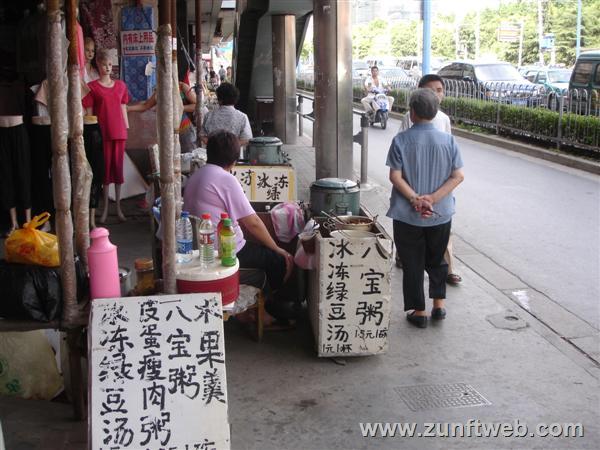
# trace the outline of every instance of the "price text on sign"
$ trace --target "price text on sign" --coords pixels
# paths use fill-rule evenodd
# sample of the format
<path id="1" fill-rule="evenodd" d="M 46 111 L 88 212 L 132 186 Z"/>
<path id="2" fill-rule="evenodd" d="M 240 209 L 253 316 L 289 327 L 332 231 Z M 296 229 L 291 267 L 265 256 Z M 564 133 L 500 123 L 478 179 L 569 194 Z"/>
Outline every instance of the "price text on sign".
<path id="1" fill-rule="evenodd" d="M 320 266 L 319 307 L 319 327 L 318 348 L 319 356 L 344 356 L 382 353 L 386 351 L 390 316 L 391 287 L 390 266 L 390 256 L 376 238 L 366 239 L 343 239 L 322 239 L 320 247 L 319 262 Z"/>
<path id="2" fill-rule="evenodd" d="M 145 449 L 200 450 L 230 449 L 230 436 L 227 415 L 227 400 L 221 295 L 210 293 L 95 300 L 92 304 L 91 333 L 89 340 L 91 373 L 91 448 L 97 450 Z"/>

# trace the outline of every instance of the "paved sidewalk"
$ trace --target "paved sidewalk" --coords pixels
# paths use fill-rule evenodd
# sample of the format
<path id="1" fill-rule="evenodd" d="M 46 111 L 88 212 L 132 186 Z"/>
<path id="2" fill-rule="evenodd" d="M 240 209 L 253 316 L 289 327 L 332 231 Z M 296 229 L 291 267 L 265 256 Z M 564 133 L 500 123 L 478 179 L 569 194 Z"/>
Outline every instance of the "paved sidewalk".
<path id="1" fill-rule="evenodd" d="M 514 280 L 459 236 L 454 240 L 458 269 L 464 280 L 460 287 L 448 287 L 448 319 L 425 329 L 416 329 L 406 322 L 402 308 L 402 271 L 394 267 L 392 279 L 393 304 L 388 353 L 384 355 L 336 360 L 316 358 L 310 323 L 305 318 L 293 332 L 267 333 L 262 344 L 255 343 L 232 321 L 226 324 L 227 367 L 232 446 L 235 450 L 333 449 L 468 448 L 478 449 L 519 448 L 597 448 L 600 441 L 600 415 L 598 347 L 591 335 L 588 351 L 577 346 L 577 337 L 556 332 L 556 326 L 568 322 L 575 329 L 579 325 L 559 310 L 553 310 L 551 320 L 541 320 L 522 306 L 513 294 Z M 7 449 L 85 449 L 85 427 L 70 420 L 70 405 L 0 398 L 0 413 Z M 528 427 L 527 437 L 475 437 L 475 423 L 470 429 L 473 437 L 363 437 L 359 422 L 418 423 L 417 431 L 425 432 L 424 423 L 467 424 L 472 418 L 487 425 L 519 422 Z M 149 254 L 149 234 L 144 217 L 109 227 L 125 259 Z M 286 148 L 297 171 L 300 199 L 308 199 L 308 185 L 314 178 L 314 149 L 299 145 Z M 361 194 L 361 200 L 387 226 L 388 187 L 376 187 Z M 549 424 L 582 423 L 584 437 L 531 436 L 538 424 Z M 458 397 L 449 395 L 453 387 L 465 395 Z M 457 407 L 461 403 L 479 403 L 479 406 Z M 550 432 L 558 432 L 554 424 Z"/>

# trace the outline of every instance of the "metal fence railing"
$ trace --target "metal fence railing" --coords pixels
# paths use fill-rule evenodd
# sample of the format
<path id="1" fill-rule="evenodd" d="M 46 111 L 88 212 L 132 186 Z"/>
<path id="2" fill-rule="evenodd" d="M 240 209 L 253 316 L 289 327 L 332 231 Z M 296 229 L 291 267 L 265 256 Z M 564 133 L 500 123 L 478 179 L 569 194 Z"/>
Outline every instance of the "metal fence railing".
<path id="1" fill-rule="evenodd" d="M 600 152 L 600 91 L 581 89 L 561 90 L 547 89 L 540 85 L 500 83 L 479 83 L 451 80 L 444 80 L 446 96 L 441 107 L 453 120 L 493 130 L 498 134 L 506 134 L 525 137 L 559 146 L 570 146 Z"/>
<path id="2" fill-rule="evenodd" d="M 533 140 L 560 148 L 566 146 L 588 150 L 600 155 L 600 89 L 575 89 L 567 90 L 549 89 L 542 86 L 529 83 L 478 83 L 471 81 L 444 80 L 445 90 L 445 98 L 442 104 L 442 108 L 454 122 L 460 122 L 491 130 L 498 134 L 508 135 Z M 388 95 L 395 97 L 393 109 L 402 112 L 408 110 L 408 101 L 411 93 L 417 86 L 417 80 L 410 77 L 386 78 L 389 85 Z M 313 74 L 306 74 L 298 77 L 298 86 L 307 90 L 313 90 L 314 86 Z M 352 79 L 354 101 L 358 101 L 364 94 L 363 79 Z"/>

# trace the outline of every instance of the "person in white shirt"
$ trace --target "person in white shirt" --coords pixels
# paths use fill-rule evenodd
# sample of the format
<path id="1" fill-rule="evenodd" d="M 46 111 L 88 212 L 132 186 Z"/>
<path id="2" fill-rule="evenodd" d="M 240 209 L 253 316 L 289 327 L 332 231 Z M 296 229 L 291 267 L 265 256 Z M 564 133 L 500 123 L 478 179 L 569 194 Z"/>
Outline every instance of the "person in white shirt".
<path id="1" fill-rule="evenodd" d="M 420 79 L 418 85 L 419 88 L 427 88 L 434 91 L 440 103 L 440 105 L 444 97 L 444 86 L 442 78 L 435 74 L 427 74 Z M 451 134 L 452 132 L 450 119 L 444 112 L 438 109 L 438 111 L 435 117 L 431 122 L 438 130 Z M 399 132 L 409 129 L 413 125 L 411 121 L 408 112 L 403 118 L 400 125 Z"/>
<path id="2" fill-rule="evenodd" d="M 377 93 L 384 93 L 388 85 L 388 84 L 384 78 L 379 76 L 378 66 L 373 66 L 371 69 L 371 76 L 369 76 L 365 79 L 364 86 L 366 92 L 366 96 L 360 100 L 366 112 L 370 114 L 376 112 L 379 108 L 378 104 L 373 101 Z M 394 100 L 395 99 L 388 95 L 389 109 L 391 112 Z"/>
<path id="3" fill-rule="evenodd" d="M 427 88 L 434 91 L 441 105 L 444 96 L 444 88 L 443 79 L 439 76 L 435 74 L 428 74 L 419 79 L 418 88 Z M 450 284 L 455 285 L 462 282 L 462 278 L 454 272 L 452 246 L 452 240 L 450 237 L 444 257 L 448 265 L 448 273 L 446 281 Z M 431 122 L 435 128 L 443 132 L 450 134 L 452 133 L 450 119 L 444 112 L 438 109 L 437 114 Z M 402 132 L 412 127 L 413 124 L 410 119 L 410 115 L 406 113 L 403 118 L 398 132 Z M 401 263 L 397 256 L 396 261 L 396 265 L 401 268 Z"/>

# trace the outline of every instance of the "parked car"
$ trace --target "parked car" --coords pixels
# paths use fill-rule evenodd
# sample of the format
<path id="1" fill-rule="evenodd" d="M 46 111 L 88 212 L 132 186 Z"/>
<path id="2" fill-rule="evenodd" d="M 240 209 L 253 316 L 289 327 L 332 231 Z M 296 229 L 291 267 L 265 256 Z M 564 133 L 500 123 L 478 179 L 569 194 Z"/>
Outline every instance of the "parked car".
<path id="1" fill-rule="evenodd" d="M 352 75 L 354 79 L 355 75 L 357 77 L 366 77 L 370 72 L 370 68 L 368 64 L 364 61 L 353 61 L 352 64 Z"/>
<path id="2" fill-rule="evenodd" d="M 543 85 L 548 91 L 559 92 L 559 93 L 568 88 L 572 71 L 568 69 L 542 68 L 530 70 L 525 73 L 525 78 L 535 84 Z"/>
<path id="3" fill-rule="evenodd" d="M 480 63 L 469 61 L 457 61 L 443 67 L 438 71 L 438 75 L 445 79 L 469 82 L 474 83 L 477 87 L 473 93 L 476 97 L 501 101 L 517 105 L 536 105 L 540 103 L 541 97 L 536 85 L 521 76 L 515 67 L 506 62 L 488 63 Z"/>
<path id="4" fill-rule="evenodd" d="M 524 65 L 526 66 L 522 66 L 518 67 L 518 70 L 521 75 L 525 78 L 526 77 L 526 73 L 530 71 L 531 70 L 537 70 L 541 68 L 541 66 L 539 65 Z"/>
<path id="5" fill-rule="evenodd" d="M 554 110 L 559 109 L 560 101 L 559 103 L 560 97 L 566 95 L 572 70 L 566 69 L 541 67 L 539 68 L 530 70 L 525 73 L 525 78 L 535 84 L 541 85 L 545 88 L 546 96 L 546 103 L 548 108 Z"/>
<path id="6" fill-rule="evenodd" d="M 415 56 L 411 56 L 409 57 L 402 57 L 397 59 L 396 66 L 405 70 L 408 74 L 414 78 L 419 79 L 422 75 L 422 58 Z M 431 57 L 430 62 L 430 66 L 431 73 L 436 73 L 443 65 L 443 59 L 438 57 Z"/>
<path id="7" fill-rule="evenodd" d="M 352 61 L 352 85 L 355 87 L 361 87 L 364 83 L 365 78 L 370 74 L 370 69 L 367 63 L 363 61 Z"/>
<path id="8" fill-rule="evenodd" d="M 416 86 L 416 81 L 404 70 L 400 68 L 384 68 L 379 70 L 379 74 L 386 80 L 388 84 L 391 89 L 396 89 L 404 87 L 412 87 Z"/>
<path id="9" fill-rule="evenodd" d="M 570 109 L 579 112 L 600 114 L 600 50 L 581 52 L 576 62 L 569 83 L 569 94 L 571 98 Z"/>

